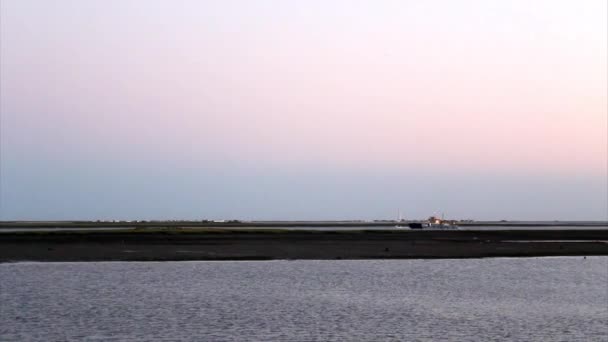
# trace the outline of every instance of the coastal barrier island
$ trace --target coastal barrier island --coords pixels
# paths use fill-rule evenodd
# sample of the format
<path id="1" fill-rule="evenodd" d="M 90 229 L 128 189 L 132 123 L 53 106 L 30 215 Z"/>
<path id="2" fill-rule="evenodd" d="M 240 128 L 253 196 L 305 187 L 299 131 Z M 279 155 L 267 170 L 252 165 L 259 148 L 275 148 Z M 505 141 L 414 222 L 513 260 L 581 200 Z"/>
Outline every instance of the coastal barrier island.
<path id="1" fill-rule="evenodd" d="M 337 259 L 396 259 L 419 258 L 459 258 L 608 255 L 608 229 L 583 229 L 471 230 L 444 231 L 436 230 L 299 230 L 252 228 L 161 228 L 110 230 L 34 231 L 0 231 L 0 262 L 33 261 L 155 261 L 210 260 Z"/>

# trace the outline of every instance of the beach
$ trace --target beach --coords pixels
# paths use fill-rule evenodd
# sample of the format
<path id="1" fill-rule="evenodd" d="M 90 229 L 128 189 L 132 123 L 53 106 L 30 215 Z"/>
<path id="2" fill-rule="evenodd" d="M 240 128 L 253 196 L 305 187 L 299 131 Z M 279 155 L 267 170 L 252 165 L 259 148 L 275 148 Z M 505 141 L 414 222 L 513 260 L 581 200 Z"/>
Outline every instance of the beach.
<path id="1" fill-rule="evenodd" d="M 232 229 L 220 228 L 186 229 L 171 228 L 167 229 L 131 229 L 119 231 L 103 231 L 5 232 L 0 234 L 0 262 L 29 261 L 168 261 L 191 260 L 246 260 L 311 259 L 325 260 L 340 259 L 400 259 L 423 258 L 463 258 L 608 255 L 608 229 L 549 230 L 497 230 L 487 231 L 473 230 L 451 231 L 427 230 L 345 230 L 341 231 L 262 229 Z"/>

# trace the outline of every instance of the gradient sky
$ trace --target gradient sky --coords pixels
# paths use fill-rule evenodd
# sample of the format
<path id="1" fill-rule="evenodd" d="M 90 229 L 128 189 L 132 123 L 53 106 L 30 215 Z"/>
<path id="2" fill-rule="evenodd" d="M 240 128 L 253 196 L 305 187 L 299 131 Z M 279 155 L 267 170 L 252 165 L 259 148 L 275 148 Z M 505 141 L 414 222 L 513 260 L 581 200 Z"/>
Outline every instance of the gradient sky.
<path id="1" fill-rule="evenodd" d="M 2 0 L 0 4 L 0 219 L 173 219 L 228 218 L 251 219 L 366 219 L 395 217 L 399 207 L 407 218 L 421 218 L 440 212 L 455 218 L 546 220 L 608 220 L 608 12 L 606 0 L 351 1 L 225 0 L 210 1 L 48 0 Z"/>

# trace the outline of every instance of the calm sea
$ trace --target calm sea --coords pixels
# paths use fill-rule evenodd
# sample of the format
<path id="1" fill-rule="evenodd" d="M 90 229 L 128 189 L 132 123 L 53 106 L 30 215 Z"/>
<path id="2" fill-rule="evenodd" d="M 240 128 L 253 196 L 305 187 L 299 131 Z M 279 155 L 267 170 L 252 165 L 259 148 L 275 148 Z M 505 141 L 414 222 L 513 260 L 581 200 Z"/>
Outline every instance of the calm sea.
<path id="1" fill-rule="evenodd" d="M 0 341 L 499 341 L 608 341 L 608 257 L 560 257 L 556 258 L 509 258 L 452 260 L 305 261 L 233 262 L 199 262 L 27 263 L 0 264 Z"/>

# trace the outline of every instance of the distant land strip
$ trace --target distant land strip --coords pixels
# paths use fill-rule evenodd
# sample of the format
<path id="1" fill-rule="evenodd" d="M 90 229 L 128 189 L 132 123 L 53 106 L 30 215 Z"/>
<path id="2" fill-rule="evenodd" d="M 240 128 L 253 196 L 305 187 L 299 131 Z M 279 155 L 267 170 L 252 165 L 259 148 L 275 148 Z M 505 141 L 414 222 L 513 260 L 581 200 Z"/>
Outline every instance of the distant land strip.
<path id="1" fill-rule="evenodd" d="M 515 257 L 608 255 L 608 229 L 472 230 L 449 231 L 431 230 L 295 230 L 247 228 L 201 228 L 195 229 L 152 228 L 148 229 L 137 229 L 97 231 L 78 230 L 74 231 L 28 231 L 0 233 L 0 262 L 35 261 L 167 261 L 190 260 L 240 260 L 313 259 L 323 260 L 342 259 L 385 259 Z"/>
<path id="2" fill-rule="evenodd" d="M 398 224 L 406 224 L 410 222 L 421 222 L 417 220 L 399 222 L 392 220 L 358 221 L 251 221 L 229 220 L 201 220 L 197 221 L 185 220 L 158 221 L 148 220 L 132 220 L 130 221 L 0 221 L 0 229 L 34 228 L 74 228 L 137 227 L 141 228 L 154 227 L 232 227 L 245 228 L 268 227 L 276 228 L 319 227 L 345 228 L 352 227 L 393 227 Z M 455 220 L 457 225 L 463 227 L 579 227 L 608 227 L 608 222 L 604 221 L 474 221 L 470 220 L 462 221 Z"/>

